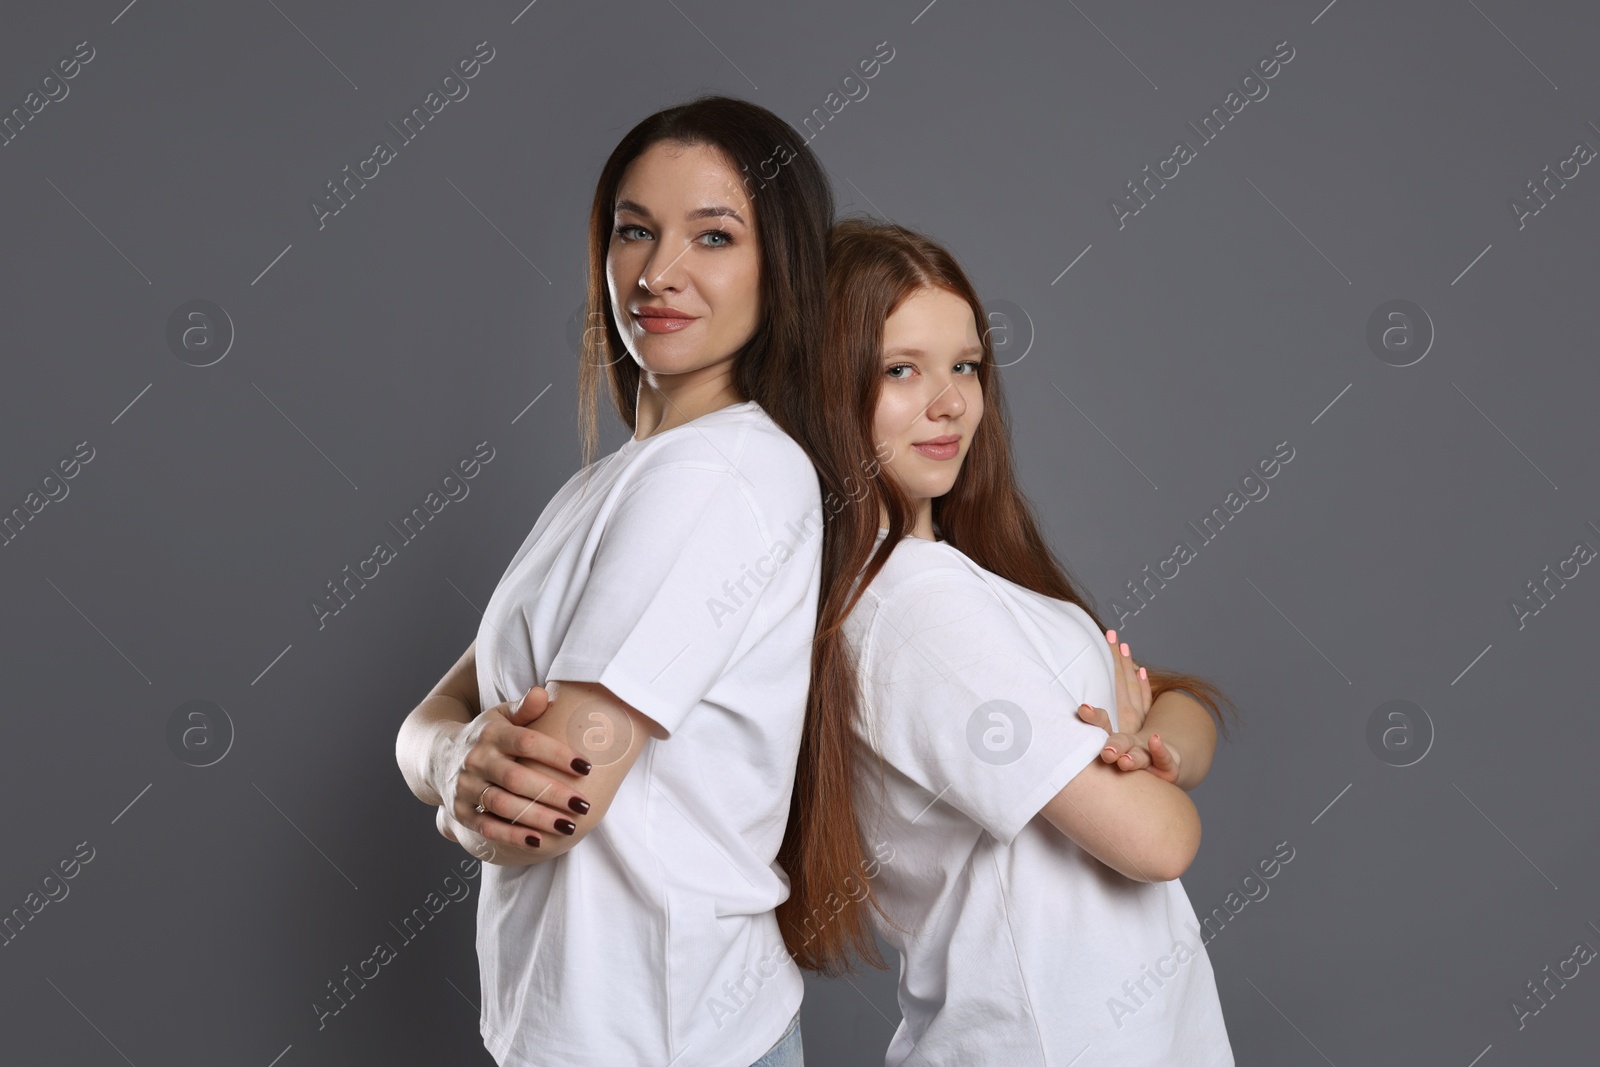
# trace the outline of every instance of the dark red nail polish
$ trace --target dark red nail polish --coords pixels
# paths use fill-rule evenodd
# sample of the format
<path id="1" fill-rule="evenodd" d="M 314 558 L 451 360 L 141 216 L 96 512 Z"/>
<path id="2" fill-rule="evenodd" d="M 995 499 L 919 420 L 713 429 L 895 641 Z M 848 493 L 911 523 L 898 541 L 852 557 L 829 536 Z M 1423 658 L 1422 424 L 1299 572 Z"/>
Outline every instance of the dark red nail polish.
<path id="1" fill-rule="evenodd" d="M 570 836 L 574 834 L 576 829 L 575 823 L 570 820 L 564 819 L 557 819 L 555 822 L 555 828 L 562 833 Z"/>
<path id="2" fill-rule="evenodd" d="M 540 840 L 536 837 L 532 835 L 528 835 L 526 838 L 526 842 L 529 847 L 540 847 Z"/>
<path id="3" fill-rule="evenodd" d="M 582 798 L 573 797 L 568 803 L 569 809 L 579 814 L 586 814 L 590 809 L 590 803 Z"/>
<path id="4" fill-rule="evenodd" d="M 592 765 L 587 761 L 581 758 L 575 758 L 571 763 L 572 769 L 577 773 L 585 775 L 589 774 L 592 769 Z"/>

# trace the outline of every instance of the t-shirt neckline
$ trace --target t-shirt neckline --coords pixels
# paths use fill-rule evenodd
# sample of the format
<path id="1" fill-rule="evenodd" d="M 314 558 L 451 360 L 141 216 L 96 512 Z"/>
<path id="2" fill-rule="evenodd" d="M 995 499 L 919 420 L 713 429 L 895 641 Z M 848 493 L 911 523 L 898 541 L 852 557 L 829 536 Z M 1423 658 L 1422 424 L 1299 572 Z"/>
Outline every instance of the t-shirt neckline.
<path id="1" fill-rule="evenodd" d="M 631 434 L 618 449 L 618 454 L 627 454 L 635 449 L 664 435 L 689 428 L 705 419 L 735 410 L 750 408 L 757 405 L 757 401 L 751 399 L 722 406 L 670 429 L 655 433 L 644 439 L 639 439 Z"/>
<path id="2" fill-rule="evenodd" d="M 949 543 L 945 540 L 937 538 L 928 543 L 945 545 Z M 883 526 L 878 526 L 878 534 L 882 535 L 888 533 L 888 528 Z M 915 535 L 908 534 L 904 536 L 913 536 Z"/>

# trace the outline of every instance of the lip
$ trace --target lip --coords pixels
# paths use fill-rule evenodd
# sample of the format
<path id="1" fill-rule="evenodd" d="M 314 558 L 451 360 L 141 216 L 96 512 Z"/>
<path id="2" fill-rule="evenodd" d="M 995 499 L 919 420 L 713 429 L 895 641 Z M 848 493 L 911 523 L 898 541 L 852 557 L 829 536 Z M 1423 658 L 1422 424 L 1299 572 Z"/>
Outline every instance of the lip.
<path id="1" fill-rule="evenodd" d="M 696 317 L 675 309 L 660 307 L 642 307 L 629 310 L 644 331 L 651 334 L 667 334 L 681 331 L 696 321 Z"/>
<path id="2" fill-rule="evenodd" d="M 960 435 L 952 434 L 947 434 L 920 442 L 913 443 L 911 447 L 921 454 L 928 458 L 936 460 L 949 460 L 955 458 L 960 449 Z"/>

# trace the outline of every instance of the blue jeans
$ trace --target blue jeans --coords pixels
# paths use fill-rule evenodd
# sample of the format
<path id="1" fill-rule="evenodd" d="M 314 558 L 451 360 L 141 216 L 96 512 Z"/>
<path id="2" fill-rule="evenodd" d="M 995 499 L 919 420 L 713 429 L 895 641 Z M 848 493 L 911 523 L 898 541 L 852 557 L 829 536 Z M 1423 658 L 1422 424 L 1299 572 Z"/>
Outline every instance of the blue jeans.
<path id="1" fill-rule="evenodd" d="M 803 1051 L 798 1010 L 791 1020 L 787 1030 L 771 1048 L 750 1067 L 803 1067 Z"/>

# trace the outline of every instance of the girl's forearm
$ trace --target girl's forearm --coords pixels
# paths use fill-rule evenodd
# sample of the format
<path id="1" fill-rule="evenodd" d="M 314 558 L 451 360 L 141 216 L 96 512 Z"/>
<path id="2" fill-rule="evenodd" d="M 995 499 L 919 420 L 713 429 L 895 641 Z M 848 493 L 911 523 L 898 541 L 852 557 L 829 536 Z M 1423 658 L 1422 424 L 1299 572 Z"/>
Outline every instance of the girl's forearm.
<path id="1" fill-rule="evenodd" d="M 1182 690 L 1166 690 L 1154 699 L 1139 734 L 1147 740 L 1151 734 L 1160 734 L 1162 740 L 1178 753 L 1180 758 L 1178 786 L 1187 791 L 1198 785 L 1208 773 L 1216 747 L 1216 727 L 1205 707 Z"/>
<path id="2" fill-rule="evenodd" d="M 1140 772 L 1126 773 L 1095 759 L 1044 806 L 1042 813 L 1048 821 L 1096 859 L 1129 878 L 1141 881 L 1164 881 L 1179 878 L 1192 862 L 1200 843 L 1201 827 L 1198 813 L 1187 793 L 1156 776 Z"/>

